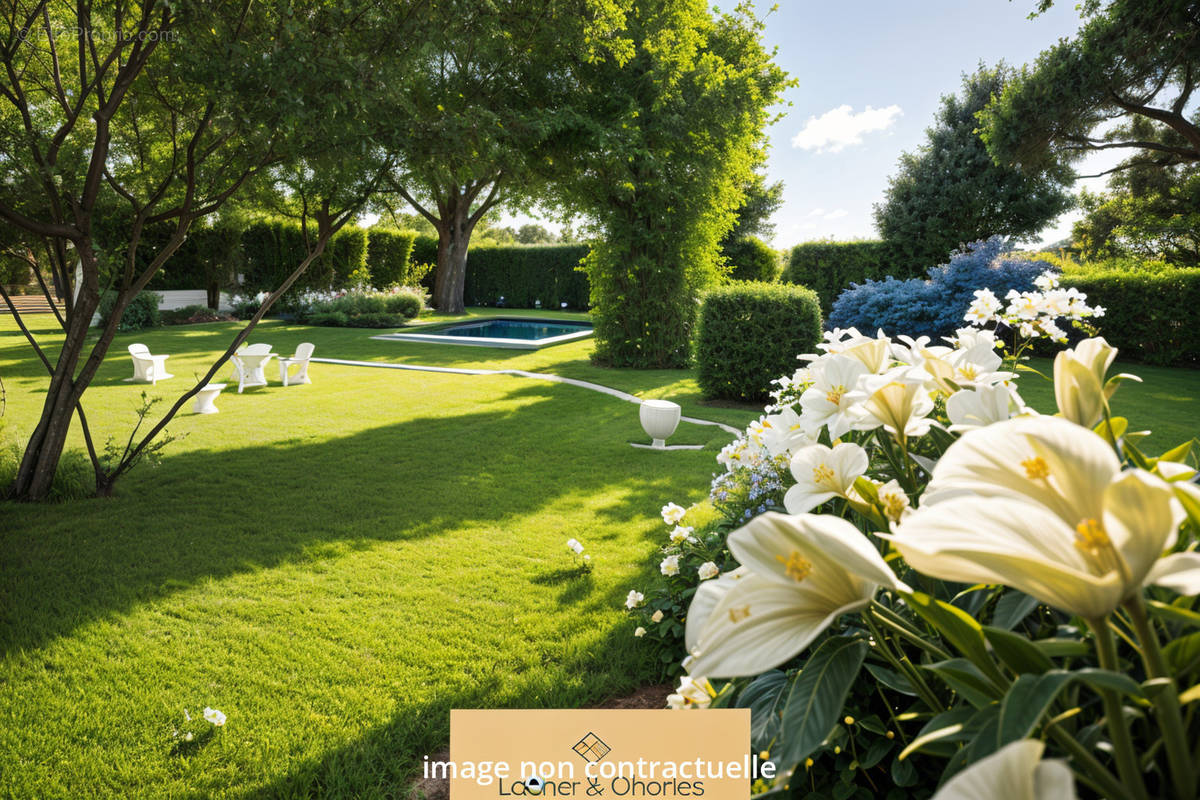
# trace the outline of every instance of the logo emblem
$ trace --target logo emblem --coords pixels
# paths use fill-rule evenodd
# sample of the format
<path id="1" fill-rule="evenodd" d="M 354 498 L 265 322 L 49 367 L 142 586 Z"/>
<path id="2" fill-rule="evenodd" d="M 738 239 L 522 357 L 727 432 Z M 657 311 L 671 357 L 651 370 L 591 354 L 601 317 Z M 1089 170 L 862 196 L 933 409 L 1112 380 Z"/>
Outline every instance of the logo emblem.
<path id="1" fill-rule="evenodd" d="M 596 763 L 603 759 L 612 749 L 594 733 L 589 732 L 573 746 L 572 750 L 585 760 L 591 763 Z"/>

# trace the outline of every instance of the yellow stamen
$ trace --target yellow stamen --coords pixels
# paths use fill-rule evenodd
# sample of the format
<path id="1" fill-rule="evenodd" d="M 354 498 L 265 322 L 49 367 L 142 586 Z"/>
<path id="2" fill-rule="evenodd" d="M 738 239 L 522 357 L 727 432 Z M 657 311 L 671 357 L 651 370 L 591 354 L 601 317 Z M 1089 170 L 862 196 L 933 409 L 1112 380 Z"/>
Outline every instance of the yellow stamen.
<path id="1" fill-rule="evenodd" d="M 729 610 L 729 617 L 731 622 L 736 624 L 750 616 L 750 607 L 747 605 L 740 608 L 733 608 Z"/>
<path id="2" fill-rule="evenodd" d="M 801 582 L 811 574 L 813 567 L 812 563 L 804 558 L 796 551 L 792 551 L 789 557 L 785 559 L 782 555 L 777 555 L 776 560 L 785 565 L 785 573 L 791 578 L 797 582 Z"/>
<path id="3" fill-rule="evenodd" d="M 827 402 L 833 405 L 840 405 L 840 401 L 848 389 L 843 385 L 832 386 L 826 396 Z"/>
<path id="4" fill-rule="evenodd" d="M 1104 549 L 1111 548 L 1112 544 L 1101 524 L 1096 519 L 1090 518 L 1079 523 L 1076 527 L 1076 537 L 1075 546 L 1082 551 L 1095 554 Z"/>
<path id="5" fill-rule="evenodd" d="M 837 473 L 832 469 L 823 463 L 813 469 L 813 480 L 817 485 L 826 487 L 836 491 L 837 486 L 833 483 Z"/>
<path id="6" fill-rule="evenodd" d="M 1050 473 L 1049 467 L 1041 457 L 1035 457 L 1020 462 L 1025 469 L 1027 478 L 1031 480 L 1043 480 L 1049 477 Z"/>
<path id="7" fill-rule="evenodd" d="M 907 509 L 909 505 L 905 496 L 893 493 L 889 493 L 880 497 L 886 517 L 893 521 L 899 521 L 902 514 Z"/>

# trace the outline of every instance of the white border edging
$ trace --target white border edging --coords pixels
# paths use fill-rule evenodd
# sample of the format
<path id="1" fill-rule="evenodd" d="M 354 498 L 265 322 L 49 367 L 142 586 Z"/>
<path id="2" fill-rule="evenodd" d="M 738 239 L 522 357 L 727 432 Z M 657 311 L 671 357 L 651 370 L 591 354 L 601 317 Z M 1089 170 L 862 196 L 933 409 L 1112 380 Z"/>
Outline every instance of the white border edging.
<path id="1" fill-rule="evenodd" d="M 535 379 L 571 385 L 609 395 L 625 401 L 640 405 L 643 399 L 623 391 L 595 383 L 560 376 L 550 373 L 539 373 L 513 369 L 497 370 L 444 367 L 322 358 L 314 357 L 310 361 L 339 365 L 469 375 L 505 375 Z M 684 416 L 679 421 L 700 425 L 714 426 L 736 436 L 741 435 L 742 431 L 719 422 Z"/>

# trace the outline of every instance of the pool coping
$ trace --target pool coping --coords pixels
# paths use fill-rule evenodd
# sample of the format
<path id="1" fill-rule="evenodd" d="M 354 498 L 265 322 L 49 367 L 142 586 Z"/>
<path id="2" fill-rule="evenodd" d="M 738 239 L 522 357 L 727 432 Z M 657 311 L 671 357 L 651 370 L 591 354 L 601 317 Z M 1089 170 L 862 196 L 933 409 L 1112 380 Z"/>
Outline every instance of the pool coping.
<path id="1" fill-rule="evenodd" d="M 571 333 L 535 340 L 494 337 L 462 337 L 439 334 L 435 331 L 457 326 L 480 325 L 496 321 L 541 322 L 560 324 L 565 320 L 531 317 L 497 316 L 476 318 L 469 321 L 454 321 L 439 325 L 429 333 L 403 332 L 374 335 L 372 339 L 391 341 L 404 341 L 484 347 L 519 350 L 536 350 L 546 347 L 578 340 L 592 336 L 594 332 L 592 328 Z"/>

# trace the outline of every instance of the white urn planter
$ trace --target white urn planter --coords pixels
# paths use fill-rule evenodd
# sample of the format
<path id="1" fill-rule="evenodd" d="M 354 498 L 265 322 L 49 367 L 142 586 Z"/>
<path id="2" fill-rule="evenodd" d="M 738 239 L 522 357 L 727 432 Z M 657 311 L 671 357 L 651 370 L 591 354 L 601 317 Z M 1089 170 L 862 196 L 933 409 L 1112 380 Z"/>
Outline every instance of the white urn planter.
<path id="1" fill-rule="evenodd" d="M 641 402 L 639 409 L 639 415 L 642 427 L 652 440 L 651 447 L 655 449 L 666 449 L 665 440 L 676 431 L 681 415 L 681 408 L 678 404 L 665 400 L 652 399 Z"/>

